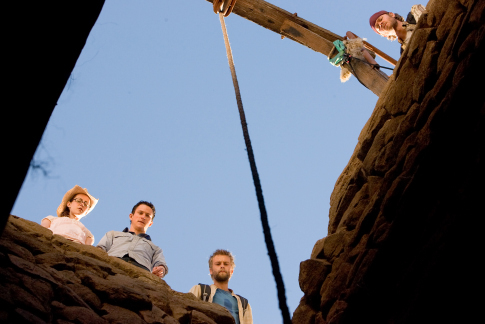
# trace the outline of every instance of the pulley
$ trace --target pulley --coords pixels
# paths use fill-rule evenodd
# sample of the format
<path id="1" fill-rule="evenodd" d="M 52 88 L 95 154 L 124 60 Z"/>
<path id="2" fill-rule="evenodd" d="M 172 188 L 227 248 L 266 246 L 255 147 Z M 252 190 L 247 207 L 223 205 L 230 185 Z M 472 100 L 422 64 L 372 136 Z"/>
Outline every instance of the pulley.
<path id="1" fill-rule="evenodd" d="M 215 13 L 217 14 L 221 13 L 226 17 L 231 13 L 235 5 L 236 1 L 237 0 L 213 0 L 213 8 Z"/>

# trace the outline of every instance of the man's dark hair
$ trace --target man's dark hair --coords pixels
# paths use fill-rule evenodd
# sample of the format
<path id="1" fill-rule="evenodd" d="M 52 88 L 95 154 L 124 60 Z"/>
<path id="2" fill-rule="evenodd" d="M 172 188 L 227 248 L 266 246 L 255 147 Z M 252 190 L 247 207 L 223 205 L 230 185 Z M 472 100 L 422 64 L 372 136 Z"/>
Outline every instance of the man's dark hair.
<path id="1" fill-rule="evenodd" d="M 145 201 L 139 201 L 132 209 L 132 214 L 134 214 L 138 206 L 142 205 L 142 204 L 147 206 L 151 208 L 153 212 L 153 214 L 152 221 L 155 217 L 155 213 L 156 213 L 155 207 L 151 202 Z"/>

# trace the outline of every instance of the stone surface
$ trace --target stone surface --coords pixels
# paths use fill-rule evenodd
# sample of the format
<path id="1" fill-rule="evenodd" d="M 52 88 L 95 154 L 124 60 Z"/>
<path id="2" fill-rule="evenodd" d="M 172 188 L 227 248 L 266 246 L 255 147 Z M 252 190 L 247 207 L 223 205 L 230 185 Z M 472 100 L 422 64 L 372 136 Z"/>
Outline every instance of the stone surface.
<path id="1" fill-rule="evenodd" d="M 222 306 L 201 301 L 191 294 L 172 291 L 166 283 L 151 273 L 108 255 L 100 249 L 72 242 L 50 232 L 38 224 L 11 215 L 0 240 L 0 322 L 5 323 L 76 323 L 80 324 L 131 323 L 168 324 L 185 323 L 232 324 L 234 320 L 228 311 Z"/>
<path id="2" fill-rule="evenodd" d="M 299 282 L 304 295 L 294 313 L 293 324 L 326 323 L 330 324 L 377 323 L 473 323 L 481 318 L 479 301 L 473 296 L 482 275 L 475 266 L 458 260 L 472 260 L 481 254 L 480 227 L 476 225 L 483 214 L 482 200 L 485 195 L 485 103 L 481 78 L 484 71 L 485 0 L 430 0 L 427 5 L 428 14 L 421 19 L 408 47 L 404 52 L 377 103 L 373 113 L 361 132 L 354 152 L 336 183 L 330 199 L 328 236 L 317 241 L 309 259 L 301 263 Z"/>
<path id="3" fill-rule="evenodd" d="M 300 265 L 300 271 L 299 280 L 301 289 L 305 294 L 307 298 L 313 298 L 319 294 L 320 288 L 324 281 L 326 276 L 331 270 L 331 265 L 328 261 L 322 260 L 308 259 L 310 260 L 303 261 Z"/>

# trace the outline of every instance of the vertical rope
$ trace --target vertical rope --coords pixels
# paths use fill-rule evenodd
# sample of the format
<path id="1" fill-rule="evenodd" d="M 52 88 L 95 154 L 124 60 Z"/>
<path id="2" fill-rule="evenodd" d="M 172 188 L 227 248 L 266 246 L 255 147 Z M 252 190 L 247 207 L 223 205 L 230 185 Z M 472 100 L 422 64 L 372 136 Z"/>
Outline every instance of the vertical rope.
<path id="1" fill-rule="evenodd" d="M 278 260 L 271 234 L 260 181 L 258 172 L 256 166 L 254 155 L 249 135 L 238 83 L 232 54 L 223 14 L 219 12 L 219 16 L 223 33 L 227 56 L 234 86 L 244 139 L 246 146 L 251 170 L 260 212 L 264 236 L 268 252 L 272 267 L 273 275 L 276 282 L 279 305 L 282 315 L 284 324 L 291 324 L 291 319 L 286 302 L 285 289 L 279 266 Z"/>

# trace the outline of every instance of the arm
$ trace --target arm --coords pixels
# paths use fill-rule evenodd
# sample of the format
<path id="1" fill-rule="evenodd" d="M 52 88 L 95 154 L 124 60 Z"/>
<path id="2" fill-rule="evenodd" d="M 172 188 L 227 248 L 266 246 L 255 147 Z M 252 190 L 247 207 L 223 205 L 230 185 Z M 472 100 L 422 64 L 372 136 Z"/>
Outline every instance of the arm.
<path id="1" fill-rule="evenodd" d="M 165 268 L 162 264 L 161 266 L 157 266 L 152 269 L 152 273 L 159 277 L 159 278 L 163 278 L 165 275 Z"/>
<path id="2" fill-rule="evenodd" d="M 45 218 L 43 220 L 42 218 L 41 225 L 42 226 L 46 228 L 50 228 L 51 222 L 49 219 Z"/>
<path id="3" fill-rule="evenodd" d="M 93 245 L 94 241 L 94 237 L 92 233 L 80 222 L 78 222 L 78 226 L 82 229 L 86 236 L 86 240 L 85 240 L 84 244 L 89 245 Z"/>
<path id="4" fill-rule="evenodd" d="M 155 269 L 159 269 L 160 266 L 163 266 L 165 268 L 163 276 L 166 276 L 164 275 L 168 274 L 168 267 L 165 261 L 165 260 L 162 249 L 161 249 L 158 247 L 156 247 L 152 259 L 152 273 L 154 273 Z"/>
<path id="5" fill-rule="evenodd" d="M 363 48 L 362 49 L 362 53 L 367 62 L 373 65 L 377 65 L 377 63 L 367 49 Z M 347 31 L 345 38 L 346 39 L 354 39 L 358 38 L 356 35 L 349 31 Z"/>
<path id="6" fill-rule="evenodd" d="M 85 243 L 87 245 L 93 245 L 94 241 L 94 238 L 92 237 L 87 237 Z"/>
<path id="7" fill-rule="evenodd" d="M 243 322 L 240 324 L 253 324 L 252 311 L 250 304 L 248 303 L 247 307 L 245 313 L 244 311 Z"/>
<path id="8" fill-rule="evenodd" d="M 98 244 L 97 247 L 102 249 L 107 252 L 108 252 L 112 245 L 113 238 L 113 234 L 111 230 L 110 232 L 106 233 L 101 239 Z"/>

